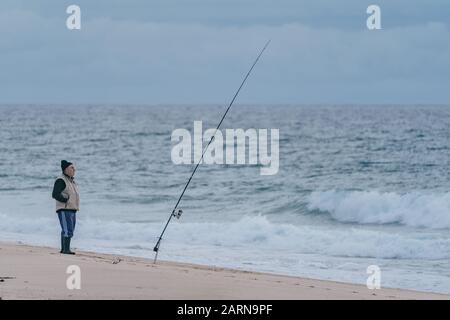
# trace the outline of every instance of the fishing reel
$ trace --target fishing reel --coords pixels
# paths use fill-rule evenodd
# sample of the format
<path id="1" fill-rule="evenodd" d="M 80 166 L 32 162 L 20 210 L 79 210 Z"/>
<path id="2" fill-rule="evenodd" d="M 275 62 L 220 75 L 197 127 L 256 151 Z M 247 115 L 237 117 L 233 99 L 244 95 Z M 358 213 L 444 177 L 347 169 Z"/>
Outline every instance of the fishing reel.
<path id="1" fill-rule="evenodd" d="M 178 209 L 172 213 L 172 216 L 177 218 L 178 219 L 180 218 L 183 212 L 182 209 Z"/>

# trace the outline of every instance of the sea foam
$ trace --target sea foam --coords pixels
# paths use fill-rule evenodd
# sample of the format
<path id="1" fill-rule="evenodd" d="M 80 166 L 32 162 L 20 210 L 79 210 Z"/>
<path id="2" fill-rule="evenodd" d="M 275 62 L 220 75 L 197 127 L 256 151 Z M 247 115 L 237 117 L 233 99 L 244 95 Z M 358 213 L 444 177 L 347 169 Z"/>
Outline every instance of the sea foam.
<path id="1" fill-rule="evenodd" d="M 430 194 L 415 192 L 401 194 L 390 192 L 366 191 L 354 191 L 350 192 L 340 191 L 326 191 L 324 192 L 313 192 L 309 197 L 308 202 L 308 209 L 312 210 L 316 209 L 329 213 L 333 219 L 342 222 L 350 222 L 362 224 L 399 224 L 414 227 L 419 227 L 435 229 L 446 229 L 450 228 L 450 193 Z"/>

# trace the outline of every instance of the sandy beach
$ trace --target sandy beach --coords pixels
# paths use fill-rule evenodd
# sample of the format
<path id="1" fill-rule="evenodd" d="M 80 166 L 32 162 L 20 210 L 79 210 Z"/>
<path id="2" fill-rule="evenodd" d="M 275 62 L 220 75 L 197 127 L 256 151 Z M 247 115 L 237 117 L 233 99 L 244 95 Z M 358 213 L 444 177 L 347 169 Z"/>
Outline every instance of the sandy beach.
<path id="1" fill-rule="evenodd" d="M 62 255 L 54 248 L 40 247 L 7 243 L 0 243 L 0 296 L 2 300 L 13 299 L 181 299 L 201 300 L 206 299 L 265 299 L 269 300 L 290 299 L 449 299 L 450 296 L 446 295 L 395 289 L 368 290 L 366 286 L 263 273 L 250 272 L 223 268 L 161 261 L 154 265 L 152 260 L 138 258 L 78 251 L 76 255 Z M 65 272 L 70 265 L 80 266 L 81 275 L 81 289 L 68 290 L 66 282 L 71 275 Z"/>

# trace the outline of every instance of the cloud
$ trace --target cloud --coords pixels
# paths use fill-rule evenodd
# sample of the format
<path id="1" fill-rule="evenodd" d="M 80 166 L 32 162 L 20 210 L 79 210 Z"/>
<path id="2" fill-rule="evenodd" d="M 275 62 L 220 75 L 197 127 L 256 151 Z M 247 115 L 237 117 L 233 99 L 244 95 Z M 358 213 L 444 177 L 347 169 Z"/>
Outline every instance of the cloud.
<path id="1" fill-rule="evenodd" d="M 399 103 L 418 102 L 444 103 L 450 101 L 450 94 L 445 90 L 450 74 L 450 34 L 446 23 L 434 22 L 388 28 L 378 31 L 368 31 L 363 23 L 360 29 L 317 27 L 294 22 L 281 24 L 215 25 L 191 22 L 157 22 L 134 20 L 118 20 L 106 17 L 90 18 L 82 22 L 82 31 L 70 31 L 65 28 L 65 15 L 58 17 L 44 17 L 34 12 L 18 10 L 0 13 L 0 81 L 2 102 L 20 102 L 37 103 L 46 102 L 189 103 L 228 102 L 258 52 L 267 39 L 273 39 L 271 44 L 240 97 L 240 102 L 271 103 L 368 103 L 391 102 Z"/>

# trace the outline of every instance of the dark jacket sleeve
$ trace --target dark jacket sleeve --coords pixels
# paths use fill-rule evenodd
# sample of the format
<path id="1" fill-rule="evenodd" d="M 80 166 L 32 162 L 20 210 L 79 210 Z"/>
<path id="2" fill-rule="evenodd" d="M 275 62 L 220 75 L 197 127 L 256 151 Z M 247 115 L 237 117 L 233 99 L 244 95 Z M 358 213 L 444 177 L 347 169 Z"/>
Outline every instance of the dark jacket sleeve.
<path id="1" fill-rule="evenodd" d="M 69 200 L 67 199 L 61 194 L 62 192 L 66 187 L 65 181 L 61 179 L 57 179 L 55 182 L 52 194 L 52 198 L 58 201 L 65 203 Z"/>

